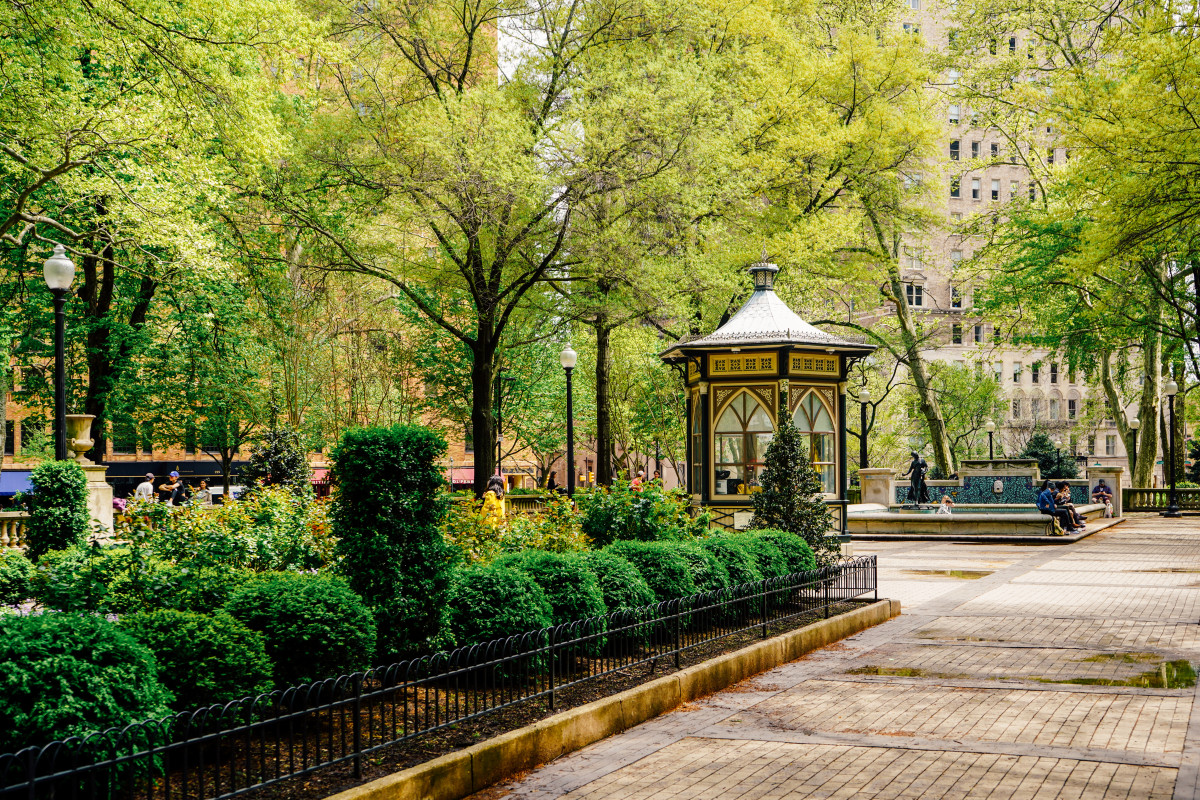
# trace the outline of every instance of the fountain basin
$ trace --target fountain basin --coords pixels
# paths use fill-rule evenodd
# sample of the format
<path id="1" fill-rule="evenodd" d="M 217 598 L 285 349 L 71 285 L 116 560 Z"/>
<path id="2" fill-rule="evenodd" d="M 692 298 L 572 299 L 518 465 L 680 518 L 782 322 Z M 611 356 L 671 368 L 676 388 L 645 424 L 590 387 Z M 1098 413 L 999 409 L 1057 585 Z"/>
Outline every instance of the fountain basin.
<path id="1" fill-rule="evenodd" d="M 856 540 L 936 540 L 990 542 L 1067 543 L 1076 541 L 1120 520 L 1103 518 L 1104 505 L 1098 504 L 1081 505 L 1078 509 L 1088 522 L 1088 528 L 1080 533 L 1053 537 L 1051 518 L 1042 514 L 1032 505 L 998 504 L 955 505 L 950 515 L 936 514 L 936 508 L 905 509 L 899 506 L 884 506 L 880 504 L 860 504 L 849 506 L 847 520 L 849 534 Z"/>

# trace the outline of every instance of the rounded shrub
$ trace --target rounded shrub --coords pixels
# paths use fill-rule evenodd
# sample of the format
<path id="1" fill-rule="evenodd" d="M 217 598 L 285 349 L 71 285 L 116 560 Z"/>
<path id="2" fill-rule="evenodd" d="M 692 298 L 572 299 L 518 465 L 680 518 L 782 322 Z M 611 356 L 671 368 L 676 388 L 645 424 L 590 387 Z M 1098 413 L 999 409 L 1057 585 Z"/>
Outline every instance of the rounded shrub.
<path id="1" fill-rule="evenodd" d="M 72 460 L 43 462 L 30 473 L 32 492 L 28 497 L 29 518 L 26 525 L 27 556 L 34 562 L 50 550 L 59 550 L 82 544 L 86 541 L 90 522 L 87 506 L 88 498 L 86 474 L 81 466 Z"/>
<path id="2" fill-rule="evenodd" d="M 7 548 L 0 551 L 0 605 L 18 605 L 31 596 L 34 568 L 31 562 L 19 551 Z"/>
<path id="3" fill-rule="evenodd" d="M 769 578 L 785 575 L 789 572 L 787 562 L 784 555 L 776 544 L 770 539 L 761 537 L 752 531 L 730 535 L 726 537 L 742 544 L 752 557 L 763 578 Z"/>
<path id="4" fill-rule="evenodd" d="M 447 606 L 447 621 L 451 635 L 459 646 L 481 643 L 534 631 L 552 626 L 552 608 L 543 591 L 531 576 L 519 570 L 492 564 L 468 567 L 455 573 L 451 582 Z"/>
<path id="5" fill-rule="evenodd" d="M 108 586 L 120 568 L 125 548 L 108 548 L 77 546 L 66 549 L 47 552 L 36 563 L 31 586 L 33 597 L 45 607 L 61 611 L 107 611 Z"/>
<path id="6" fill-rule="evenodd" d="M 655 603 L 655 595 L 636 567 L 629 561 L 613 552 L 604 550 L 588 552 L 582 556 L 596 576 L 606 607 L 610 612 L 622 609 L 643 607 Z"/>
<path id="7" fill-rule="evenodd" d="M 728 573 L 731 585 L 736 586 L 761 581 L 763 576 L 752 553 L 741 540 L 727 535 L 716 535 L 700 540 L 699 546 L 716 557 L 725 567 Z"/>
<path id="8" fill-rule="evenodd" d="M 276 684 L 281 687 L 311 682 L 366 668 L 370 663 L 376 644 L 375 622 L 366 604 L 341 579 L 330 576 L 289 573 L 271 573 L 253 579 L 234 590 L 225 605 L 225 610 L 247 626 L 263 635 L 268 656 L 274 664 L 273 674 Z"/>
<path id="9" fill-rule="evenodd" d="M 688 562 L 697 592 L 714 592 L 729 587 L 731 580 L 728 570 L 714 554 L 692 542 L 672 543 L 673 548 Z"/>
<path id="10" fill-rule="evenodd" d="M 213 615 L 165 609 L 128 615 L 120 619 L 120 627 L 153 652 L 157 664 L 159 681 L 176 696 L 172 708 L 180 711 L 223 703 L 269 691 L 272 687 L 272 665 L 266 654 L 263 637 L 223 611 Z"/>
<path id="11" fill-rule="evenodd" d="M 677 549 L 665 542 L 619 541 L 604 549 L 625 559 L 633 564 L 654 593 L 656 601 L 660 602 L 690 595 L 696 593 L 696 586 L 690 571 L 690 563 Z"/>
<path id="12" fill-rule="evenodd" d="M 768 540 L 778 548 L 785 560 L 788 574 L 794 574 L 816 569 L 816 557 L 812 549 L 801 536 L 786 531 L 775 529 L 763 529 L 752 532 L 759 537 Z"/>
<path id="13" fill-rule="evenodd" d="M 658 541 L 687 539 L 701 534 L 708 524 L 707 516 L 694 517 L 691 512 L 690 499 L 683 491 L 665 491 L 657 484 L 646 484 L 638 491 L 625 481 L 615 481 L 612 486 L 576 493 L 576 498 L 580 512 L 580 522 L 583 533 L 600 547 L 618 540 Z"/>
<path id="14" fill-rule="evenodd" d="M 0 617 L 0 752 L 14 752 L 22 748 L 168 714 L 171 695 L 158 681 L 155 659 L 150 650 L 105 618 L 92 615 L 64 613 L 47 613 L 34 615 Z"/>
<path id="15" fill-rule="evenodd" d="M 498 558 L 495 565 L 518 570 L 528 575 L 539 585 L 551 607 L 551 624 L 558 625 L 588 618 L 603 616 L 607 610 L 601 590 L 594 574 L 586 561 L 577 553 L 558 553 L 536 550 L 525 550 Z"/>

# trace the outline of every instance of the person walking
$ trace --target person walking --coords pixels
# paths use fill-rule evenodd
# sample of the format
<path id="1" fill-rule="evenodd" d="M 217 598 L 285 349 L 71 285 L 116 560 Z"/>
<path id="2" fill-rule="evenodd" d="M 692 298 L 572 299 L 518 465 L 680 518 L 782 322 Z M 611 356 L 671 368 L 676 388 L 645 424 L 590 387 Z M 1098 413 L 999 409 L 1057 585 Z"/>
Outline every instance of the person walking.
<path id="1" fill-rule="evenodd" d="M 142 502 L 149 502 L 154 500 L 154 473 L 146 473 L 144 481 L 138 484 L 133 495 L 135 500 Z"/>
<path id="2" fill-rule="evenodd" d="M 546 490 L 552 493 L 557 491 L 558 487 L 556 476 L 556 471 L 551 471 L 547 479 L 546 486 Z"/>

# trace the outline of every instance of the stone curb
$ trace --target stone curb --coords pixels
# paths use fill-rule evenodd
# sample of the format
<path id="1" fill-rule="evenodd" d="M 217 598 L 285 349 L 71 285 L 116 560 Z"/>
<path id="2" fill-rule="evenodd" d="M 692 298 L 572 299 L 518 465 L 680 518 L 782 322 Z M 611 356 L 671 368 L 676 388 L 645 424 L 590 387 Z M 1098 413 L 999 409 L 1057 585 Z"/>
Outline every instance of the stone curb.
<path id="1" fill-rule="evenodd" d="M 459 800 L 503 780 L 653 718 L 688 702 L 721 690 L 744 679 L 796 659 L 805 654 L 900 615 L 900 601 L 885 599 L 709 660 L 611 696 L 562 712 L 533 724 L 334 795 L 326 800 Z"/>

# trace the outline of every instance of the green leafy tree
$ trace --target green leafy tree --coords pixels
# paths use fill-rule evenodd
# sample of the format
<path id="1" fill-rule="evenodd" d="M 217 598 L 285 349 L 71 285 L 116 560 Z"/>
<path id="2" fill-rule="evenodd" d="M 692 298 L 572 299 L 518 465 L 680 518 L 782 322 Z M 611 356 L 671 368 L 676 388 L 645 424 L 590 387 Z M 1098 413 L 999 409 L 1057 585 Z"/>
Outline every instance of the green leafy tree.
<path id="1" fill-rule="evenodd" d="M 302 434 L 289 426 L 273 425 L 260 435 L 253 447 L 248 462 L 241 470 L 242 482 L 250 487 L 271 486 L 284 486 L 298 495 L 311 490 L 312 471 L 308 461 L 307 450 Z"/>
<path id="2" fill-rule="evenodd" d="M 764 458 L 764 469 L 759 480 L 763 489 L 751 496 L 754 511 L 752 527 L 785 531 L 800 536 L 816 553 L 827 553 L 838 548 L 838 544 L 830 541 L 828 534 L 833 526 L 833 520 L 822 496 L 823 484 L 818 473 L 810 461 L 800 433 L 791 420 L 785 418 L 767 448 Z"/>
<path id="3" fill-rule="evenodd" d="M 1078 471 L 1074 458 L 1069 452 L 1065 452 L 1060 448 L 1056 448 L 1054 444 L 1045 433 L 1038 432 L 1031 437 L 1020 454 L 1020 458 L 1037 459 L 1039 470 L 1043 478 L 1062 479 L 1071 479 L 1078 477 Z"/>
<path id="4" fill-rule="evenodd" d="M 61 550 L 85 543 L 89 529 L 87 477 L 81 466 L 73 461 L 53 461 L 40 464 L 30 475 L 32 494 L 28 497 L 29 519 L 26 526 L 27 554 L 34 561 L 51 550 Z"/>

